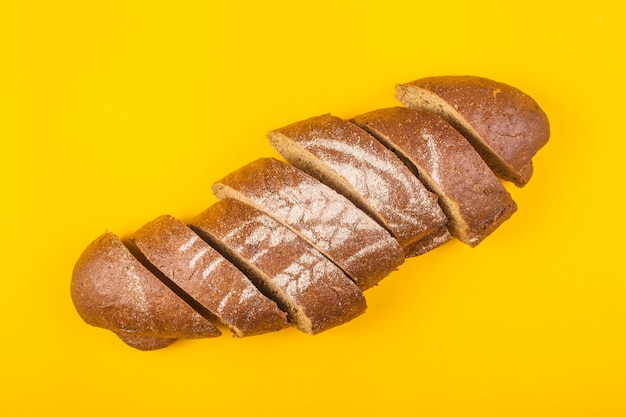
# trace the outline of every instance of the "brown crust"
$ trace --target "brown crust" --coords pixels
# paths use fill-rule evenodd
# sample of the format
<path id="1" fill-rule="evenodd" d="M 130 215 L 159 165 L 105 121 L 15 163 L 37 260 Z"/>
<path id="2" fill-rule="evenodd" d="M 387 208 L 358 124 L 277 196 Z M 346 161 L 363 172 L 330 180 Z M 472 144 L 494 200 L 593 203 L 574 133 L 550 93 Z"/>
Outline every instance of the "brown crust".
<path id="1" fill-rule="evenodd" d="M 239 259 L 245 265 L 237 265 L 251 277 L 256 276 L 258 286 L 276 294 L 273 298 L 277 300 L 281 299 L 291 306 L 290 320 L 307 333 L 315 334 L 351 320 L 364 312 L 366 308 L 365 298 L 356 285 L 336 266 L 297 234 L 265 214 L 245 204 L 233 199 L 225 199 L 215 204 L 192 220 L 190 224 L 203 237 L 218 241 Z"/>
<path id="2" fill-rule="evenodd" d="M 407 247 L 443 226 L 448 221 L 437 203 L 437 196 L 429 192 L 423 185 L 393 153 L 365 131 L 354 124 L 332 115 L 326 114 L 304 120 L 273 131 L 268 134 L 271 144 L 293 165 L 312 175 L 344 195 L 371 216 L 376 219 L 394 235 L 406 252 Z"/>
<path id="3" fill-rule="evenodd" d="M 246 276 L 203 240 L 181 221 L 166 214 L 148 223 L 131 235 L 130 239 L 150 262 L 179 287 L 226 324 L 238 337 L 254 335 L 280 330 L 287 325 L 286 315 L 277 307 L 276 303 L 261 294 Z"/>
<path id="4" fill-rule="evenodd" d="M 448 230 L 446 225 L 443 225 L 426 236 L 408 246 L 404 249 L 406 257 L 413 257 L 418 256 L 437 248 L 448 242 L 452 237 Z"/>
<path id="5" fill-rule="evenodd" d="M 498 175 L 520 186 L 526 185 L 532 174 L 531 160 L 538 150 L 546 144 L 550 135 L 550 128 L 547 116 L 533 99 L 519 90 L 509 85 L 480 77 L 470 76 L 438 76 L 425 78 L 397 86 L 398 99 L 408 107 L 423 108 L 426 103 L 416 100 L 416 90 L 425 90 L 435 95 L 448 105 L 448 109 L 439 109 L 435 106 L 427 109 L 436 112 L 475 143 L 473 144 Z M 503 162 L 494 161 L 494 155 L 498 156 Z M 493 154 L 482 148 L 485 146 L 491 149 Z M 484 145 L 477 144 L 476 140 L 481 141 Z"/>
<path id="6" fill-rule="evenodd" d="M 132 347 L 136 349 L 144 351 L 148 351 L 160 349 L 167 347 L 174 343 L 178 339 L 170 338 L 157 337 L 143 336 L 137 336 L 137 335 L 120 332 L 118 336 L 123 342 Z"/>
<path id="7" fill-rule="evenodd" d="M 231 197 L 247 202 L 294 230 L 325 254 L 353 279 L 362 290 L 369 288 L 377 283 L 404 262 L 404 254 L 399 244 L 386 230 L 356 207 L 344 197 L 307 174 L 291 166 L 272 158 L 262 158 L 243 167 L 214 184 L 213 189 L 217 197 L 221 199 Z"/>
<path id="8" fill-rule="evenodd" d="M 450 220 L 450 232 L 456 237 L 470 246 L 475 246 L 516 211 L 516 205 L 506 190 L 475 150 L 456 130 L 440 117 L 432 113 L 401 107 L 396 107 L 377 110 L 355 117 L 356 122 L 382 141 L 390 146 L 417 169 L 417 173 L 430 188 L 439 195 L 441 204 Z"/>
<path id="9" fill-rule="evenodd" d="M 201 316 L 175 294 L 133 257 L 115 234 L 107 232 L 93 241 L 83 252 L 74 267 L 70 291 L 75 308 L 84 321 L 91 325 L 113 331 L 131 346 L 144 350 L 149 350 L 166 346 L 172 343 L 172 339 L 213 337 L 221 335 L 219 329 Z"/>
<path id="10" fill-rule="evenodd" d="M 272 158 L 263 158 L 237 170 L 212 186 L 216 196 L 222 200 L 195 218 L 193 226 L 202 239 L 183 223 L 165 215 L 136 232 L 132 238 L 145 254 L 130 244 L 127 248 L 113 233 L 106 232 L 89 245 L 77 260 L 72 276 L 71 297 L 77 311 L 86 323 L 110 330 L 128 345 L 144 351 L 166 347 L 180 338 L 216 337 L 221 332 L 209 319 L 217 321 L 216 315 L 239 336 L 278 330 L 286 325 L 286 310 L 301 329 L 314 334 L 359 316 L 367 308 L 362 291 L 373 286 L 404 262 L 404 256 L 415 256 L 441 245 L 451 238 L 446 226 L 433 226 L 425 237 L 395 228 L 393 220 L 379 207 L 369 211 L 372 218 L 356 207 L 370 207 L 357 198 L 354 204 L 333 189 L 350 196 L 359 188 L 344 175 L 345 183 L 328 181 L 328 176 L 310 171 L 333 186 L 329 187 L 301 170 Z M 451 126 L 439 120 L 439 126 L 429 124 L 438 117 L 431 115 L 422 121 L 411 109 L 383 109 L 359 116 L 353 121 L 378 136 L 430 189 L 442 194 L 457 237 L 474 246 L 516 210 L 514 201 Z M 496 174 L 522 187 L 533 174 L 532 156 L 548 141 L 550 130 L 547 118 L 534 100 L 513 87 L 478 77 L 430 77 L 397 86 L 398 99 L 408 107 L 423 108 L 441 115 L 468 139 Z M 321 132 L 339 144 L 346 131 L 351 146 L 363 146 L 365 137 L 350 123 L 329 115 L 300 122 L 268 134 L 309 138 Z M 436 161 L 425 159 L 424 142 L 414 140 L 414 132 L 429 131 L 426 147 L 446 156 Z M 413 191 L 399 192 L 390 180 L 386 185 L 401 210 L 406 210 L 406 200 Z M 333 154 L 329 159 L 349 165 L 352 177 L 365 175 L 356 161 Z M 247 303 L 249 299 L 265 300 L 261 309 Z M 234 262 L 234 266 L 219 256 L 212 246 Z M 370 155 L 380 162 L 380 150 Z M 402 241 L 402 245 L 386 230 L 390 230 Z M 376 140 L 364 146 L 380 146 Z M 241 272 L 249 274 L 257 288 Z M 276 234 L 290 237 L 277 239 Z"/>

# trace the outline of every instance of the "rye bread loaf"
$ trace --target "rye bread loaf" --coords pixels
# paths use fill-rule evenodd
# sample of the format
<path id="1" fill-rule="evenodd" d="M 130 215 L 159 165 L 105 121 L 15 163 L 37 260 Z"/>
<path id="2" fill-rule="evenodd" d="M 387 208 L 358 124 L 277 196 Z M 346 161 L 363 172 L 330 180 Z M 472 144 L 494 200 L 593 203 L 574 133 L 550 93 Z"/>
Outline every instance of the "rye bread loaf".
<path id="1" fill-rule="evenodd" d="M 536 152 L 547 143 L 550 133 L 548 118 L 543 111 L 533 99 L 516 88 L 509 85 L 484 78 L 472 76 L 438 76 L 425 78 L 396 86 L 397 98 L 405 106 L 434 112 L 444 118 L 468 139 L 494 172 L 502 178 L 522 187 L 528 182 L 533 172 L 532 159 Z"/>
<path id="2" fill-rule="evenodd" d="M 357 316 L 366 307 L 360 291 L 374 285 L 404 261 L 403 248 L 390 233 L 343 196 L 302 171 L 270 158 L 253 162 L 213 186 L 216 196 L 228 199 L 215 205 L 207 215 L 212 226 L 202 235 L 260 284 L 260 292 L 277 299 L 297 325 L 306 332 L 316 333 Z M 152 261 L 161 266 L 171 264 L 170 260 L 181 262 L 170 276 L 195 296 L 184 291 L 155 266 L 133 245 L 126 246 L 113 234 L 105 233 L 90 245 L 79 258 L 74 270 L 71 287 L 72 299 L 79 314 L 87 323 L 111 330 L 130 346 L 144 350 L 163 348 L 179 338 L 213 337 L 221 333 L 210 320 L 218 319 L 194 297 L 201 299 L 207 295 L 185 281 L 204 254 L 195 245 L 201 241 L 184 229 L 188 240 L 172 246 L 159 241 Z M 532 100 L 511 87 L 476 77 L 436 77 L 396 87 L 404 104 L 439 112 L 468 137 L 497 174 L 523 186 L 532 173 L 531 156 L 548 140 L 549 126 L 544 114 Z M 454 176 L 440 171 L 449 166 L 460 178 L 481 165 L 459 155 L 469 155 L 467 146 L 452 151 L 447 142 L 432 141 L 432 147 L 442 159 L 421 161 L 415 148 L 397 146 L 411 124 L 383 129 L 381 122 L 370 124 L 370 132 L 377 126 L 380 138 L 402 158 L 423 179 L 430 179 L 430 188 L 437 189 L 453 209 L 449 213 L 459 224 L 455 233 L 472 245 L 481 239 L 513 210 L 499 191 L 492 190 L 497 206 L 503 208 L 502 215 L 474 224 L 476 216 L 489 204 L 479 199 L 472 203 L 463 200 L 468 190 L 458 190 L 440 179 Z M 440 245 L 451 237 L 445 225 L 404 248 L 406 254 L 423 252 Z M 339 294 L 330 294 L 312 283 L 328 283 L 327 291 L 336 292 L 337 269 L 329 266 L 336 265 L 349 275 L 357 285 L 351 285 L 344 277 Z M 256 209 L 264 215 L 241 223 L 229 217 L 245 216 L 237 212 Z M 232 297 L 247 297 L 251 291 L 234 286 L 233 293 L 222 297 L 220 303 L 226 306 Z M 247 326 L 236 327 L 241 334 L 251 334 L 264 327 L 252 318 Z M 286 315 L 275 308 L 269 329 L 282 326 Z M 491 193 L 482 174 L 479 181 L 466 183 L 466 187 Z M 278 235 L 292 231 L 288 247 L 274 246 Z M 310 247 L 321 250 L 332 263 L 319 261 L 322 257 Z M 461 212 L 464 204 L 472 206 L 477 213 Z M 321 304 L 330 304 L 333 309 L 330 313 L 322 310 Z M 177 254 L 181 248 L 189 252 L 185 258 Z M 298 250 L 302 238 L 310 245 Z M 207 280 L 217 279 L 204 268 Z M 291 265 L 282 266 L 283 259 L 292 259 Z M 193 221 L 202 224 L 204 213 Z M 364 115 L 356 117 L 362 124 Z M 208 297 L 219 296 L 210 291 Z M 308 291 L 314 287 L 316 296 Z M 431 147 L 426 137 L 428 152 Z"/>
<path id="3" fill-rule="evenodd" d="M 364 312 L 366 308 L 365 298 L 357 286 L 334 264 L 293 231 L 257 209 L 234 199 L 226 199 L 218 202 L 194 218 L 190 223 L 191 228 L 227 257 L 259 287 L 289 313 L 290 321 L 305 333 L 316 334 L 351 320 Z"/>
<path id="4" fill-rule="evenodd" d="M 244 274 L 204 241 L 186 225 L 181 221 L 169 215 L 163 215 L 148 223 L 131 235 L 130 239 L 147 259 L 152 264 L 187 294 L 194 299 L 232 330 L 234 336 L 241 337 L 261 334 L 282 329 L 287 325 L 286 314 L 278 308 L 275 302 L 263 295 Z"/>
<path id="5" fill-rule="evenodd" d="M 76 310 L 83 320 L 88 324 L 113 331 L 128 345 L 141 350 L 152 350 L 165 347 L 180 338 L 196 338 L 215 337 L 221 334 L 220 330 L 194 310 L 140 263 L 133 256 L 115 234 L 107 232 L 93 241 L 81 254 L 74 268 L 71 283 L 71 297 Z"/>
<path id="6" fill-rule="evenodd" d="M 273 158 L 261 158 L 235 171 L 214 184 L 213 189 L 214 193 L 219 199 L 232 198 L 240 200 L 264 212 L 298 233 L 335 263 L 363 290 L 373 286 L 404 262 L 404 254 L 398 242 L 387 231 L 348 200 L 316 179 L 294 167 Z"/>
<path id="7" fill-rule="evenodd" d="M 377 110 L 355 117 L 354 122 L 368 131 L 395 152 L 415 169 L 416 173 L 428 188 L 439 196 L 439 201 L 449 219 L 449 228 L 452 235 L 473 248 L 516 211 L 516 205 L 507 191 L 479 155 L 460 133 L 440 117 L 433 113 L 402 107 L 396 107 Z"/>
<path id="8" fill-rule="evenodd" d="M 269 142 L 289 163 L 306 172 L 342 194 L 386 228 L 399 242 L 407 256 L 415 256 L 413 245 L 420 240 L 418 253 L 422 251 L 425 238 L 446 224 L 447 219 L 438 204 L 436 195 L 429 192 L 396 155 L 369 134 L 354 124 L 333 115 L 325 114 L 295 123 L 268 133 Z M 445 241 L 438 237 L 434 240 L 440 244 Z"/>

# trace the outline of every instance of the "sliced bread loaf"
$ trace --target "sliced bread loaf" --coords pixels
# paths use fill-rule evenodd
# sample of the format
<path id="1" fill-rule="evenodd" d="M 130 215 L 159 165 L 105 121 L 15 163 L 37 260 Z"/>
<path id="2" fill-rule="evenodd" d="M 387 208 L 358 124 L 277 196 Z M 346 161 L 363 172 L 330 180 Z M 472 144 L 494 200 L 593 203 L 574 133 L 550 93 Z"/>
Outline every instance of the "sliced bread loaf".
<path id="1" fill-rule="evenodd" d="M 287 326 L 287 318 L 285 313 L 279 309 L 275 302 L 264 296 L 245 275 L 203 240 L 181 221 L 165 214 L 148 223 L 131 235 L 130 239 L 147 259 L 175 284 L 204 307 L 232 330 L 235 336 L 240 337 L 260 334 L 279 330 Z"/>
<path id="2" fill-rule="evenodd" d="M 268 136 L 271 144 L 288 162 L 318 179 L 345 196 L 389 231 L 399 242 L 407 256 L 412 256 L 412 245 L 438 230 L 447 223 L 447 219 L 437 203 L 437 196 L 429 192 L 396 155 L 365 131 L 354 124 L 329 114 L 310 118 L 270 132 Z"/>
<path id="3" fill-rule="evenodd" d="M 74 267 L 71 284 L 71 297 L 77 311 L 83 320 L 89 324 L 113 331 L 128 345 L 141 350 L 152 350 L 168 346 L 179 338 L 194 338 L 215 337 L 221 334 L 219 329 L 194 310 L 146 268 L 133 256 L 115 234 L 107 232 L 93 241 L 83 252 Z"/>
<path id="4" fill-rule="evenodd" d="M 273 158 L 262 158 L 251 163 L 228 175 L 213 185 L 213 191 L 219 199 L 231 198 L 238 199 L 266 213 L 302 236 L 343 270 L 363 290 L 373 286 L 404 262 L 404 254 L 398 242 L 381 226 L 344 197 L 316 179 L 294 167 Z"/>
<path id="5" fill-rule="evenodd" d="M 519 90 L 506 84 L 475 76 L 438 76 L 420 79 L 409 83 L 396 85 L 397 99 L 405 106 L 434 112 L 445 119 L 465 136 L 497 175 L 521 187 L 527 183 L 532 175 L 532 159 L 536 152 L 548 142 L 550 130 L 547 116 L 533 99 Z"/>
<path id="6" fill-rule="evenodd" d="M 449 219 L 449 228 L 452 235 L 470 246 L 474 247 L 516 211 L 516 205 L 504 187 L 470 144 L 450 125 L 440 117 L 433 113 L 402 107 L 396 107 L 377 110 L 355 117 L 354 121 L 392 149 L 413 167 L 417 174 L 428 187 L 439 196 L 439 201 Z"/>
<path id="7" fill-rule="evenodd" d="M 363 313 L 366 308 L 365 298 L 357 286 L 339 268 L 296 233 L 262 212 L 237 200 L 225 199 L 213 205 L 192 220 L 190 226 L 201 236 L 219 250 L 245 273 L 260 288 L 280 305 L 289 315 L 290 321 L 303 331 L 310 334 L 315 334 L 344 323 Z"/>

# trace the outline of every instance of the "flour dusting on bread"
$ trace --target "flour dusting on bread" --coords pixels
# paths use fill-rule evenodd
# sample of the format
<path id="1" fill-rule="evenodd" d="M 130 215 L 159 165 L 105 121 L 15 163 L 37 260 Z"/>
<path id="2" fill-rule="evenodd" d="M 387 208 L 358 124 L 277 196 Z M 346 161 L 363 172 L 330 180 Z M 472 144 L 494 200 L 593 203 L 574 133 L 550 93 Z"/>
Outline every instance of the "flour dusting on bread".
<path id="1" fill-rule="evenodd" d="M 86 323 L 112 331 L 130 347 L 145 350 L 161 349 L 180 339 L 214 337 L 222 334 L 216 324 L 226 325 L 237 338 L 280 330 L 291 325 L 308 334 L 316 334 L 344 324 L 363 314 L 367 307 L 363 291 L 373 287 L 402 264 L 406 258 L 421 255 L 446 243 L 453 236 L 472 247 L 478 244 L 514 213 L 517 206 L 494 173 L 523 187 L 533 174 L 532 156 L 549 140 L 549 119 L 533 99 L 511 86 L 475 76 L 430 77 L 396 86 L 397 97 L 406 107 L 379 109 L 345 120 L 327 113 L 268 132 L 270 143 L 288 162 L 269 157 L 257 159 L 220 179 L 211 187 L 218 201 L 186 224 L 166 214 L 134 231 L 127 244 L 108 231 L 92 242 L 79 257 L 72 274 L 71 297 L 77 311 Z"/>

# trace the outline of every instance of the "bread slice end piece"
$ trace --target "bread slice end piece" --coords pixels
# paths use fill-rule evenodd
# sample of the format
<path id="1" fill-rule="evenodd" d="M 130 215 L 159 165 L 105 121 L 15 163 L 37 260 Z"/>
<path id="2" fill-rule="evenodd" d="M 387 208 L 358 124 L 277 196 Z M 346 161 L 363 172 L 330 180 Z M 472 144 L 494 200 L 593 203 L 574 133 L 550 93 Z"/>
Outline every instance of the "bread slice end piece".
<path id="1" fill-rule="evenodd" d="M 139 262 L 117 236 L 110 232 L 106 232 L 91 243 L 83 252 L 77 261 L 73 271 L 70 289 L 72 301 L 77 312 L 87 324 L 109 330 L 116 334 L 130 346 L 144 350 L 152 350 L 167 346 L 180 338 L 192 338 L 215 337 L 221 334 L 220 330 L 193 310 Z"/>
<path id="2" fill-rule="evenodd" d="M 398 84 L 396 87 L 396 96 L 398 100 L 407 107 L 431 112 L 437 114 L 449 123 L 462 134 L 481 156 L 494 173 L 499 177 L 514 184 L 518 187 L 522 187 L 528 183 L 532 174 L 532 168 L 529 169 L 527 165 L 517 169 L 511 165 L 500 156 L 494 150 L 481 136 L 468 121 L 447 102 L 436 94 L 430 91 L 409 83 L 407 84 Z"/>

